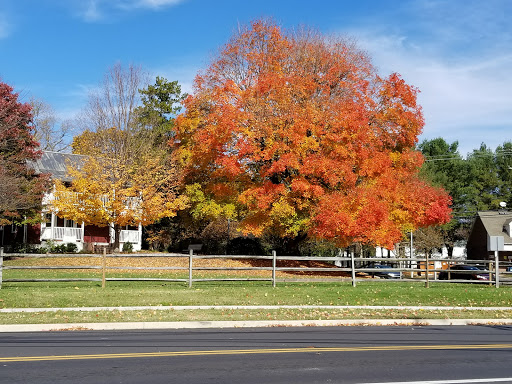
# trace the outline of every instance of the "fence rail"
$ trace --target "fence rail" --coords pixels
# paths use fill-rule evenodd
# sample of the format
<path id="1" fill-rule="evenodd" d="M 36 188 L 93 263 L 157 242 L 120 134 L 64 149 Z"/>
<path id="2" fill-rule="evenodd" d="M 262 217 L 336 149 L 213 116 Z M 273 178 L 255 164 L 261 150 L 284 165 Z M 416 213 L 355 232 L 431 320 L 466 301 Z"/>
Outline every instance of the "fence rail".
<path id="1" fill-rule="evenodd" d="M 295 256 L 278 256 L 275 252 L 270 256 L 234 255 L 195 255 L 192 250 L 187 254 L 166 253 L 150 254 L 139 253 L 135 254 L 61 254 L 34 254 L 12 253 L 5 255 L 0 247 L 0 289 L 3 282 L 43 282 L 82 281 L 101 282 L 104 288 L 107 281 L 142 281 L 187 282 L 190 288 L 194 282 L 215 281 L 269 281 L 275 287 L 278 282 L 306 282 L 312 279 L 316 282 L 351 281 L 353 286 L 372 277 L 371 281 L 377 281 L 389 278 L 394 281 L 424 282 L 426 288 L 432 283 L 468 282 L 493 285 L 497 287 L 501 284 L 512 284 L 512 262 L 492 260 L 468 260 L 424 257 L 406 258 L 373 257 L 369 258 L 353 257 L 317 257 Z M 4 270 L 101 270 L 102 277 L 78 278 L 14 278 L 2 279 Z M 43 265 L 20 266 L 12 265 L 4 265 L 4 256 L 11 258 L 101 258 L 101 265 L 65 265 L 61 266 Z M 107 266 L 106 258 L 188 258 L 188 266 Z M 203 259 L 245 259 L 271 261 L 267 266 L 221 267 L 211 266 L 196 266 L 194 261 Z M 107 271 L 113 272 L 118 270 L 135 271 L 188 271 L 188 278 L 142 277 L 107 277 Z M 269 271 L 269 277 L 214 277 L 194 276 L 194 271 L 200 272 L 209 271 L 217 272 L 242 271 Z M 278 272 L 311 274 L 328 272 L 332 276 L 328 278 L 315 276 L 307 278 L 277 278 Z M 479 271 L 463 271 L 455 270 L 448 267 L 463 263 L 470 265 L 478 265 L 486 269 Z M 331 266 L 285 266 L 279 264 L 290 262 L 313 262 L 332 263 Z M 487 276 L 489 280 L 469 280 L 477 274 Z M 448 280 L 438 280 L 442 272 Z M 451 273 L 458 278 L 451 278 Z M 467 280 L 460 277 L 467 275 Z M 441 268 L 435 266 L 441 264 Z"/>

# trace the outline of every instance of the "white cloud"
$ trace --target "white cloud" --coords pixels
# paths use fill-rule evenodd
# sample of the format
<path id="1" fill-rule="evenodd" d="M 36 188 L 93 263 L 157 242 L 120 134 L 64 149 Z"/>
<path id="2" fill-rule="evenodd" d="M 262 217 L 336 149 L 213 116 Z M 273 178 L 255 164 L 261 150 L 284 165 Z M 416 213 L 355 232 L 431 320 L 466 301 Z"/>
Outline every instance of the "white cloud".
<path id="1" fill-rule="evenodd" d="M 7 38 L 10 34 L 11 30 L 11 26 L 9 22 L 8 23 L 7 18 L 5 14 L 0 13 L 0 39 Z"/>
<path id="2" fill-rule="evenodd" d="M 381 75 L 397 72 L 409 83 L 420 89 L 418 99 L 423 108 L 426 123 L 422 137 L 430 139 L 441 136 L 450 141 L 459 141 L 461 152 L 464 154 L 479 146 L 482 141 L 494 146 L 512 139 L 512 98 L 510 92 L 512 85 L 512 79 L 508 74 L 512 65 L 512 55 L 507 52 L 496 52 L 494 56 L 461 58 L 455 59 L 441 54 L 436 55 L 428 50 L 422 51 L 421 47 L 406 46 L 404 37 L 382 37 L 371 39 L 367 37 L 359 42 L 369 52 L 378 68 Z M 509 126 L 508 136 L 505 126 Z"/>
<path id="3" fill-rule="evenodd" d="M 87 0 L 87 1 L 74 2 L 78 8 L 77 12 L 84 21 L 93 22 L 109 19 L 112 15 L 115 15 L 121 12 L 128 12 L 143 9 L 158 10 L 162 8 L 174 6 L 186 0 Z"/>
<path id="4" fill-rule="evenodd" d="M 98 8 L 98 1 L 94 0 L 91 0 L 86 3 L 83 15 L 84 20 L 88 22 L 93 22 L 102 19 L 102 15 L 100 10 Z"/>
<path id="5" fill-rule="evenodd" d="M 173 6 L 183 2 L 183 0 L 136 0 L 132 1 L 134 7 L 147 8 L 151 8 L 155 9 L 167 6 Z"/>
<path id="6" fill-rule="evenodd" d="M 378 31 L 371 26 L 350 31 L 358 40 L 360 46 L 369 53 L 381 76 L 394 72 L 400 73 L 406 82 L 420 88 L 418 99 L 423 108 L 426 124 L 420 140 L 442 137 L 449 141 L 459 141 L 461 154 L 465 154 L 485 143 L 492 147 L 512 139 L 512 78 L 509 74 L 512 67 L 512 31 L 505 21 L 504 9 L 508 4 L 497 0 L 485 2 L 469 2 L 467 7 L 456 1 L 459 13 L 450 8 L 450 2 L 443 2 L 426 0 L 415 3 L 416 8 L 405 10 L 416 14 L 411 18 L 417 24 L 400 27 L 381 24 Z"/>

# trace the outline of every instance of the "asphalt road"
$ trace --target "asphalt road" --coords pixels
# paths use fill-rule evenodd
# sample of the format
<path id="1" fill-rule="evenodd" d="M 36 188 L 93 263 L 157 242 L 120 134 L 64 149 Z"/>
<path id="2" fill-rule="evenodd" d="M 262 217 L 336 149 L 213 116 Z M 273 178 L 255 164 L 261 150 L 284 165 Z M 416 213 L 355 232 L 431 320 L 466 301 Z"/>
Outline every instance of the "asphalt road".
<path id="1" fill-rule="evenodd" d="M 431 327 L 338 327 L 266 328 L 218 330 L 213 329 L 149 331 L 73 331 L 0 334 L 0 383 L 145 383 L 295 383 L 393 383 L 400 382 L 479 383 L 512 382 L 512 326 Z"/>

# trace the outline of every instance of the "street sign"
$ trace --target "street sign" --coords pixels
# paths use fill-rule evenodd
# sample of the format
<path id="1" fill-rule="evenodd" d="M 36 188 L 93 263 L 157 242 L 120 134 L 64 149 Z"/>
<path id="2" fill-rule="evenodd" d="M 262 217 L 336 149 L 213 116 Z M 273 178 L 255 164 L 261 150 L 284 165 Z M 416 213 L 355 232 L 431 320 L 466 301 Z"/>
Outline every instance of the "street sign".
<path id="1" fill-rule="evenodd" d="M 489 251 L 504 251 L 504 237 L 502 236 L 488 236 L 487 249 Z"/>

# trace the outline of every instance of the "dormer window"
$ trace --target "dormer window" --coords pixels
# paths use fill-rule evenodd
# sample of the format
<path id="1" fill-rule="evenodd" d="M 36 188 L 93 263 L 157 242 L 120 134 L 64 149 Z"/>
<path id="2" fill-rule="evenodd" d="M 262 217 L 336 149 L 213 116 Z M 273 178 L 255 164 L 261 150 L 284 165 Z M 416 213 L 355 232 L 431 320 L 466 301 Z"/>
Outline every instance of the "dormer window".
<path id="1" fill-rule="evenodd" d="M 508 236 L 512 237 L 511 232 L 512 234 L 512 219 L 510 219 L 506 221 L 503 226 L 503 232 L 507 233 L 508 235 Z"/>

